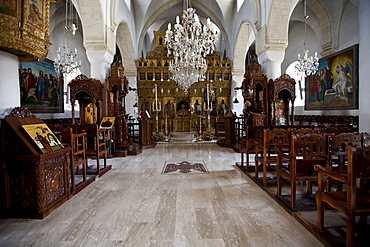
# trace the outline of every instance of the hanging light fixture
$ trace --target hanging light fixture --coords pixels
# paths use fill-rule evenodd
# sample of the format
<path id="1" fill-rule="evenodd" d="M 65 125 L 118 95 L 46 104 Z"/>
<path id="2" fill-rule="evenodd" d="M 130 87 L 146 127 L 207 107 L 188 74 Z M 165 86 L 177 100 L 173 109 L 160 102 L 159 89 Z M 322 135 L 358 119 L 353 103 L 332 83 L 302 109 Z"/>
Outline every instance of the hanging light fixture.
<path id="1" fill-rule="evenodd" d="M 233 102 L 234 104 L 238 104 L 239 102 L 239 100 L 237 98 L 237 94 L 236 87 L 234 91 L 235 92 L 234 96 L 235 94 Z"/>
<path id="2" fill-rule="evenodd" d="M 195 9 L 188 7 L 188 2 L 184 0 L 184 5 L 187 9 L 183 11 L 181 25 L 179 16 L 176 17 L 176 23 L 173 29 L 171 27 L 171 23 L 168 24 L 168 29 L 166 32 L 165 41 L 168 51 L 168 56 L 172 54 L 174 58 L 169 65 L 169 70 L 171 74 L 171 79 L 178 83 L 179 87 L 187 92 L 188 88 L 195 82 L 205 80 L 205 76 L 207 69 L 206 56 L 213 53 L 218 37 L 217 30 L 216 32 L 208 17 L 206 25 L 202 27 L 197 14 L 195 14 Z"/>
<path id="3" fill-rule="evenodd" d="M 68 74 L 81 67 L 81 59 L 78 63 L 74 60 L 77 56 L 77 48 L 74 49 L 74 51 L 70 50 L 68 42 L 68 34 L 64 32 L 63 43 L 63 48 L 59 47 L 57 51 L 57 57 L 54 62 L 55 70 L 58 77 L 62 74 Z M 77 25 L 72 21 L 77 20 L 77 12 L 75 17 L 73 12 L 73 5 L 71 0 L 66 0 L 66 5 L 65 28 L 66 30 L 71 32 L 73 37 L 78 28 Z"/>
<path id="4" fill-rule="evenodd" d="M 308 56 L 308 52 L 309 52 L 306 48 L 306 25 L 307 27 L 306 20 L 310 17 L 307 15 L 306 4 L 306 0 L 304 0 L 304 24 L 305 28 L 304 45 L 304 54 L 302 58 L 299 53 L 298 56 L 298 60 L 296 65 L 295 66 L 296 69 L 299 74 L 305 77 L 315 74 L 318 68 L 319 64 L 319 60 L 317 56 L 317 52 L 315 52 L 315 57 L 310 56 L 309 58 Z"/>

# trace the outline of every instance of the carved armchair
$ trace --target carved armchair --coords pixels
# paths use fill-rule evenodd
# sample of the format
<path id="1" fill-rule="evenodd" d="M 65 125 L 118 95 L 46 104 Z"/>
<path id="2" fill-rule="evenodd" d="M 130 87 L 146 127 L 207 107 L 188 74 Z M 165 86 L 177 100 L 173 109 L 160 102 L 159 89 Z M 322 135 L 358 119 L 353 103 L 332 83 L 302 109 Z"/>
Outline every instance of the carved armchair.
<path id="1" fill-rule="evenodd" d="M 278 186 L 277 191 L 277 196 L 281 196 L 282 188 L 282 179 L 284 178 L 290 181 L 291 195 L 291 207 L 293 210 L 296 206 L 296 195 L 297 187 L 296 185 L 298 181 L 308 181 L 308 185 L 307 194 L 312 194 L 312 181 L 318 181 L 317 173 L 314 169 L 314 164 L 319 164 L 325 167 L 328 167 L 328 154 L 327 135 L 312 134 L 310 135 L 299 136 L 293 135 L 289 154 L 279 153 L 279 159 L 277 173 Z"/>
<path id="2" fill-rule="evenodd" d="M 370 147 L 357 149 L 353 147 L 348 147 L 348 173 L 344 174 L 333 173 L 330 170 L 319 165 L 315 165 L 315 169 L 318 173 L 319 180 L 318 183 L 318 190 L 316 194 L 316 198 L 318 217 L 317 226 L 320 231 L 324 231 L 324 221 L 325 205 L 327 204 L 334 208 L 339 210 L 346 215 L 346 246 L 355 246 L 355 230 L 356 224 L 364 224 L 362 226 L 356 229 L 363 229 L 366 224 L 367 218 L 370 213 L 370 197 L 369 188 L 365 187 L 366 183 L 370 178 Z M 346 191 L 331 191 L 325 190 L 325 185 L 326 177 L 336 180 L 346 185 Z M 355 217 L 359 215 L 361 217 L 357 223 Z M 360 183 L 356 183 L 358 179 Z"/>
<path id="3" fill-rule="evenodd" d="M 261 165 L 263 169 L 263 185 L 267 187 L 267 171 L 270 170 L 272 164 L 277 165 L 279 160 L 278 155 L 278 151 L 285 152 L 290 145 L 291 141 L 291 135 L 289 130 L 281 129 L 275 129 L 271 130 L 267 129 L 264 129 L 263 142 L 261 143 L 255 143 L 255 177 L 258 178 L 258 167 Z"/>
<path id="4" fill-rule="evenodd" d="M 106 133 L 104 129 L 100 129 L 99 130 L 98 125 L 92 124 L 80 124 L 82 125 L 78 125 L 78 132 L 85 132 L 87 140 L 86 145 L 86 156 L 89 157 L 96 158 L 96 171 L 92 172 L 98 175 L 101 173 L 101 170 L 107 168 L 107 162 L 106 139 Z M 101 157 L 103 160 L 103 165 L 101 168 L 100 164 L 100 161 Z"/>

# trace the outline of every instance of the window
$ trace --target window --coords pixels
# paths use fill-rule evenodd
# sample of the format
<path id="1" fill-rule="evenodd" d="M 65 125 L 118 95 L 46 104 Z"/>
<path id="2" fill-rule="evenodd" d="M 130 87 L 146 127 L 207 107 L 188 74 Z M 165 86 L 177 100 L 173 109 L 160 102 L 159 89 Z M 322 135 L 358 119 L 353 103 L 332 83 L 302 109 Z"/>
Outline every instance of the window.
<path id="1" fill-rule="evenodd" d="M 296 98 L 294 102 L 294 106 L 296 107 L 300 106 L 304 106 L 305 102 L 305 77 L 300 76 L 296 71 L 295 66 L 295 64 L 298 62 L 296 61 L 294 62 L 287 67 L 286 74 L 287 74 L 296 81 L 296 85 L 295 90 Z"/>

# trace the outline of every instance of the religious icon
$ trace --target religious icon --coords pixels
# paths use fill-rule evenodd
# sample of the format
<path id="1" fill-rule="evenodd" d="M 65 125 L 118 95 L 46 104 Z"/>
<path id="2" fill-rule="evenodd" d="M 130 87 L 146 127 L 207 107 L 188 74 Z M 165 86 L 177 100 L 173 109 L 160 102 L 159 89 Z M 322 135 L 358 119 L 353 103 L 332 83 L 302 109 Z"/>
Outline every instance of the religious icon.
<path id="1" fill-rule="evenodd" d="M 115 117 L 103 117 L 103 118 L 99 127 L 101 129 L 111 129 L 113 127 L 115 119 Z"/>
<path id="2" fill-rule="evenodd" d="M 42 123 L 38 124 L 30 124 L 22 125 L 22 127 L 26 132 L 32 139 L 38 147 L 42 153 L 46 153 L 64 148 L 64 147 L 49 128 L 46 124 Z"/>

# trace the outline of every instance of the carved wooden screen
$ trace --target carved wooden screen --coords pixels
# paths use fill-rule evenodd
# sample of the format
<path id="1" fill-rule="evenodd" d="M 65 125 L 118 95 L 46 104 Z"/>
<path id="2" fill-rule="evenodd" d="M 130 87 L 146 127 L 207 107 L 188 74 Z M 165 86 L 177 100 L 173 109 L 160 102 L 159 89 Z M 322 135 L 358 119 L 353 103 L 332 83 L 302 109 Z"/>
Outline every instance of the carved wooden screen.
<path id="1" fill-rule="evenodd" d="M 261 73 L 261 66 L 256 60 L 252 60 L 250 65 L 248 66 L 248 70 L 243 81 L 242 85 L 244 104 L 243 110 L 245 115 L 248 115 L 248 113 L 255 113 L 263 115 L 266 115 L 268 111 L 268 88 L 267 77 Z M 249 125 L 254 124 L 250 121 L 245 124 Z M 261 124 L 261 122 L 258 123 Z"/>
<path id="2" fill-rule="evenodd" d="M 117 61 L 112 64 L 111 69 L 111 76 L 106 78 L 107 102 L 107 116 L 114 116 L 125 115 L 125 109 L 124 104 L 126 95 L 129 93 L 129 83 L 127 79 L 124 75 L 124 68 L 121 63 L 121 62 Z"/>
<path id="3" fill-rule="evenodd" d="M 79 75 L 73 80 L 69 83 L 70 91 L 70 96 L 72 108 L 72 123 L 75 123 L 75 111 L 74 107 L 76 99 L 79 103 L 80 107 L 80 118 L 81 123 L 87 123 L 85 116 L 86 116 L 86 108 L 91 107 L 96 108 L 96 119 L 94 119 L 95 124 L 98 124 L 102 117 L 102 116 L 103 86 L 99 80 L 91 78 L 89 78 L 84 75 Z"/>
<path id="4" fill-rule="evenodd" d="M 294 101 L 296 96 L 295 93 L 295 84 L 296 84 L 295 80 L 288 75 L 284 74 L 278 78 L 274 80 L 270 79 L 269 84 L 269 111 L 270 113 L 268 117 L 270 125 L 293 125 L 294 109 Z"/>

